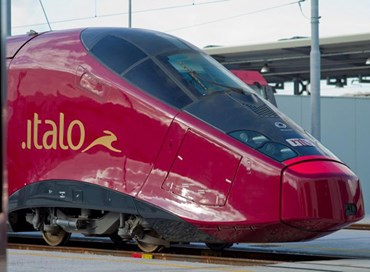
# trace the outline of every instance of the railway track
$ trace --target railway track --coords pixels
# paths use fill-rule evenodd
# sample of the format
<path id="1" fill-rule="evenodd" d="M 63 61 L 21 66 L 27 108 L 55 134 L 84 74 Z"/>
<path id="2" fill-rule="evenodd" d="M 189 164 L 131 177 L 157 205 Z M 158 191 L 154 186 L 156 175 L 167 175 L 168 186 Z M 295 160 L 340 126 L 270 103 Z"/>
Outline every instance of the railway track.
<path id="1" fill-rule="evenodd" d="M 267 265 L 282 262 L 291 262 L 321 260 L 331 260 L 336 258 L 328 256 L 317 256 L 301 254 L 276 253 L 236 249 L 232 248 L 221 252 L 212 251 L 201 245 L 173 245 L 170 249 L 165 249 L 158 253 L 146 254 L 139 252 L 136 244 L 132 243 L 125 244 L 124 246 L 118 246 L 105 239 L 75 238 L 71 239 L 66 246 L 61 246 L 55 247 L 44 245 L 44 241 L 39 237 L 13 234 L 9 235 L 8 244 L 9 249 L 52 251 L 75 253 L 84 253 L 98 255 L 104 255 L 139 258 L 179 261 L 219 264 L 248 266 L 263 265 Z"/>
<path id="2" fill-rule="evenodd" d="M 355 223 L 357 224 L 353 224 L 346 228 L 348 229 L 359 230 L 363 230 L 370 231 L 370 224 L 366 223 Z"/>

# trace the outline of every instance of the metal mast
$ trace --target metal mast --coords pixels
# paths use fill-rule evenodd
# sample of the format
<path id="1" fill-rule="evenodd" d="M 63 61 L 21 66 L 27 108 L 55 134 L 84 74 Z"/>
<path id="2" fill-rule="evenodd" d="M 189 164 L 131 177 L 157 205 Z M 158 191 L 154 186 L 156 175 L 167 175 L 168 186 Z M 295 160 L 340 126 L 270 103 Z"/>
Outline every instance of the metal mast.
<path id="1" fill-rule="evenodd" d="M 12 35 L 11 30 L 11 0 L 6 0 L 6 4 L 4 8 L 5 9 L 6 7 L 6 34 L 7 36 L 11 36 Z M 3 24 L 3 23 L 4 22 L 0 23 Z"/>
<path id="2" fill-rule="evenodd" d="M 131 28 L 132 26 L 132 2 L 133 1 L 129 0 L 129 12 L 128 27 Z"/>
<path id="3" fill-rule="evenodd" d="M 320 98 L 320 59 L 319 36 L 319 7 L 318 0 L 311 0 L 311 41 L 310 64 L 310 73 L 311 95 L 311 133 L 316 139 L 320 140 L 321 134 L 321 125 Z"/>
<path id="4" fill-rule="evenodd" d="M 7 89 L 6 63 L 5 62 L 6 54 L 5 50 L 6 36 L 10 34 L 7 25 L 8 21 L 7 17 L 7 13 L 9 10 L 7 5 L 10 5 L 10 1 L 6 0 L 1 0 L 0 5 L 0 14 L 1 22 L 0 26 L 1 32 L 0 61 L 1 67 L 0 72 L 1 70 L 1 139 L 1 173 L 0 198 L 0 271 L 6 271 L 6 251 L 7 235 L 6 231 L 7 209 L 7 177 L 5 169 L 6 167 L 6 152 L 5 148 L 6 129 L 6 120 L 5 116 L 6 112 L 5 109 L 6 107 Z"/>

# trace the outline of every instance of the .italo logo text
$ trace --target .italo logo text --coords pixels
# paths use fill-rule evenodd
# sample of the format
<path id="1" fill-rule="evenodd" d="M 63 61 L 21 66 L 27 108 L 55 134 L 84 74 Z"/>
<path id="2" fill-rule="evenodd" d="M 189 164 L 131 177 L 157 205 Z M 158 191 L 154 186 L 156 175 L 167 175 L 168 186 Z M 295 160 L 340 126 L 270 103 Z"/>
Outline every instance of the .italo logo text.
<path id="1" fill-rule="evenodd" d="M 21 143 L 22 149 L 37 149 L 39 150 L 44 149 L 48 150 L 52 149 L 57 150 L 57 149 L 68 150 L 68 149 L 75 150 L 80 150 L 84 146 L 86 134 L 84 124 L 79 120 L 72 120 L 69 124 L 65 123 L 64 113 L 59 113 L 59 122 L 49 119 L 42 120 L 37 113 L 34 113 L 32 120 L 27 120 L 27 127 L 26 140 Z M 85 148 L 80 152 L 85 152 L 98 145 L 101 145 L 114 152 L 120 153 L 122 151 L 117 149 L 112 146 L 113 141 L 114 142 L 118 140 L 115 134 L 108 130 L 103 130 L 104 135 L 95 139 Z M 50 128 L 41 134 L 39 130 L 40 125 L 46 125 Z M 72 138 L 72 134 L 73 132 L 78 134 L 77 140 Z"/>

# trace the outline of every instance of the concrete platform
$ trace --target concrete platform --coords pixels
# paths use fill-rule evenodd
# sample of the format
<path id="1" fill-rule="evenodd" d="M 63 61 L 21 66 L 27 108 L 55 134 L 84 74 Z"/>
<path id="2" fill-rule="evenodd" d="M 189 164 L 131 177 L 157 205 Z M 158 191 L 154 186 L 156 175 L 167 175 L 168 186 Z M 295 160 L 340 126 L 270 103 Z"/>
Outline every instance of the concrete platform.
<path id="1" fill-rule="evenodd" d="M 342 230 L 327 236 L 312 241 L 306 242 L 283 243 L 265 244 L 243 244 L 235 245 L 231 248 L 245 248 L 251 250 L 267 252 L 279 252 L 293 254 L 302 254 L 324 256 L 331 256 L 339 258 L 361 258 L 370 259 L 370 231 L 354 230 Z"/>
<path id="2" fill-rule="evenodd" d="M 310 242 L 294 243 L 264 244 L 241 244 L 233 246 L 232 250 L 242 248 L 258 251 L 269 252 L 281 252 L 293 254 L 305 254 L 310 255 L 333 256 L 346 259 L 292 263 L 282 263 L 264 266 L 247 266 L 249 267 L 219 265 L 187 262 L 169 261 L 108 256 L 104 256 L 85 254 L 74 254 L 57 252 L 32 251 L 8 249 L 8 272 L 27 272 L 31 271 L 46 272 L 65 272 L 69 271 L 90 272 L 106 272 L 133 271 L 137 272 L 160 271 L 237 271 L 243 272 L 254 271 L 258 272 L 269 271 L 328 271 L 353 272 L 370 271 L 370 231 L 347 230 L 343 230 L 328 236 Z"/>
<path id="3" fill-rule="evenodd" d="M 197 263 L 155 260 L 128 258 L 123 257 L 105 256 L 82 254 L 75 254 L 56 252 L 13 250 L 8 250 L 8 272 L 27 272 L 31 271 L 46 272 L 64 272 L 68 271 L 91 272 L 118 272 L 122 271 L 129 272 L 136 272 L 161 271 L 165 272 L 186 271 L 195 271 L 212 272 L 216 271 L 235 272 L 249 272 L 253 271 L 257 272 L 284 271 L 328 271 L 355 272 L 370 271 L 370 260 L 351 259 L 327 261 L 292 263 L 283 263 L 265 266 L 253 266 L 247 267 L 218 265 Z"/>
<path id="4" fill-rule="evenodd" d="M 242 272 L 251 271 L 242 267 L 219 265 L 197 263 L 170 261 L 129 258 L 123 257 L 105 256 L 82 254 L 74 254 L 58 252 L 31 251 L 21 250 L 14 250 L 8 250 L 8 272 L 28 272 L 32 271 L 43 272 L 65 272 L 69 271 L 88 272 L 131 272 L 174 271 L 200 271 L 204 272 L 224 271 L 231 272 L 238 271 Z"/>

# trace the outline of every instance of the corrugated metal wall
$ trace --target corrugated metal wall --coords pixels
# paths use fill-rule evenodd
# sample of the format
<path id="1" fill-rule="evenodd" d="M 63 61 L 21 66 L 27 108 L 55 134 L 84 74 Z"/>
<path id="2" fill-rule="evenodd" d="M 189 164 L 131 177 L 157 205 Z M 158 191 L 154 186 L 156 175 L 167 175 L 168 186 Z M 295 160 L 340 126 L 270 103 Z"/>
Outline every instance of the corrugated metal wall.
<path id="1" fill-rule="evenodd" d="M 321 142 L 353 170 L 360 177 L 365 203 L 366 218 L 370 217 L 370 98 L 356 97 L 321 97 Z M 279 109 L 309 132 L 311 127 L 310 122 L 311 117 L 310 108 L 310 96 L 294 96 L 278 95 L 276 98 Z"/>

